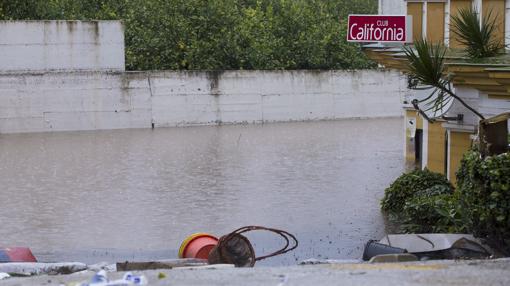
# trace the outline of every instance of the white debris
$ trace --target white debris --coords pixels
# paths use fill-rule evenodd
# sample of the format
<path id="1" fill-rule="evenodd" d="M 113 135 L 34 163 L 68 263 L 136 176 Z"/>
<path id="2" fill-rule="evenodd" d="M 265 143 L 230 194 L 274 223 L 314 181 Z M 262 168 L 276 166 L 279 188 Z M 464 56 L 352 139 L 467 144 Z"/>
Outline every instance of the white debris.
<path id="1" fill-rule="evenodd" d="M 11 276 L 7 273 L 0 272 L 0 280 L 2 280 L 10 277 Z"/>
<path id="2" fill-rule="evenodd" d="M 101 270 L 95 274 L 89 282 L 78 284 L 81 286 L 119 286 L 142 285 L 147 285 L 148 281 L 144 275 L 134 275 L 130 272 L 125 274 L 122 279 L 117 280 L 109 281 L 107 274 L 105 270 Z"/>

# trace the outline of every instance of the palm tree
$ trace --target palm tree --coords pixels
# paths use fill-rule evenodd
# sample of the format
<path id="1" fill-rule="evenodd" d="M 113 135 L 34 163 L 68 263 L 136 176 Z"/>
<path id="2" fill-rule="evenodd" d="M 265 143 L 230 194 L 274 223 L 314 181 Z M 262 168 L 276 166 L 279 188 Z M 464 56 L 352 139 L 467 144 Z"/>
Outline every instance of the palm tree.
<path id="1" fill-rule="evenodd" d="M 410 76 L 417 84 L 414 89 L 432 89 L 431 94 L 420 102 L 428 101 L 431 102 L 427 110 L 431 110 L 436 111 L 441 109 L 450 101 L 454 99 L 456 100 L 483 120 L 484 116 L 470 106 L 462 99 L 453 92 L 452 85 L 452 76 L 446 73 L 445 61 L 446 47 L 440 44 L 432 44 L 427 42 L 427 40 L 419 40 L 415 42 L 414 47 L 410 46 L 405 46 L 404 51 L 409 63 L 409 68 L 408 72 Z"/>
<path id="2" fill-rule="evenodd" d="M 492 17 L 492 10 L 483 18 L 481 24 L 479 18 L 479 13 L 475 10 L 469 8 L 467 9 L 461 9 L 458 11 L 458 15 L 452 17 L 452 32 L 459 38 L 459 42 L 465 46 L 465 50 L 469 57 L 477 59 L 482 58 L 495 56 L 504 48 L 504 44 L 494 36 L 496 29 L 496 17 Z"/>

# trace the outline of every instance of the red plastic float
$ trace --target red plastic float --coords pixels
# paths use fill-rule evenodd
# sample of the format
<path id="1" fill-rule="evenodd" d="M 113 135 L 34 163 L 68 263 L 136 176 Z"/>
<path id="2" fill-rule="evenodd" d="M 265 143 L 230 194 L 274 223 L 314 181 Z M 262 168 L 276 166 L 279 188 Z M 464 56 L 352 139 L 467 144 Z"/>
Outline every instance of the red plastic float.
<path id="1" fill-rule="evenodd" d="M 206 233 L 197 233 L 190 236 L 183 241 L 179 250 L 179 258 L 189 258 L 208 259 L 210 251 L 218 244 L 218 238 Z"/>

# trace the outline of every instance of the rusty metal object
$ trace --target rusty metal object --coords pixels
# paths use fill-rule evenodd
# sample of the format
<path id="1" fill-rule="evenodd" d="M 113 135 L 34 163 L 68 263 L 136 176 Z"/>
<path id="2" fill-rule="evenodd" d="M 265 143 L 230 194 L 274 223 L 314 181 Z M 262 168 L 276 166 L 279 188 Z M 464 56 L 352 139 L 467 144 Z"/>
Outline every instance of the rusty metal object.
<path id="1" fill-rule="evenodd" d="M 235 234 L 230 236 L 220 238 L 220 242 L 209 254 L 208 260 L 209 264 L 233 264 L 237 267 L 253 267 L 255 264 L 255 253 L 253 248 L 251 244 L 248 239 L 244 236 L 239 234 Z"/>
<path id="2" fill-rule="evenodd" d="M 233 264 L 237 267 L 253 267 L 256 262 L 267 258 L 283 254 L 293 250 L 298 247 L 298 241 L 294 235 L 282 230 L 257 226 L 247 226 L 236 230 L 231 233 L 221 237 L 217 245 L 210 252 L 208 260 L 209 264 Z M 279 250 L 267 255 L 256 258 L 254 249 L 249 240 L 241 234 L 251 231 L 258 231 L 267 231 L 275 233 L 281 236 L 285 241 L 285 246 Z M 292 240 L 293 244 L 291 247 L 291 241 Z"/>

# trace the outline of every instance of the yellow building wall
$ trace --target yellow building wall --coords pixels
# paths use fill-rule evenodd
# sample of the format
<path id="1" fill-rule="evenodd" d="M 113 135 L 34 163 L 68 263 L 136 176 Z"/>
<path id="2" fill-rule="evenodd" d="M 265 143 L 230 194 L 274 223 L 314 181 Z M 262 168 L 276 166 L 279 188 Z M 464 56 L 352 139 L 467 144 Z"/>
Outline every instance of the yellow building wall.
<path id="1" fill-rule="evenodd" d="M 442 126 L 442 122 L 436 122 L 432 123 L 428 123 L 428 147 L 427 168 L 432 171 L 438 173 L 445 174 L 445 130 Z"/>
<path id="2" fill-rule="evenodd" d="M 414 41 L 419 40 L 417 39 L 422 39 L 423 35 L 422 34 L 423 10 L 423 3 L 419 2 L 408 2 L 407 5 L 407 15 L 411 15 L 412 17 L 413 31 L 413 37 Z"/>
<path id="3" fill-rule="evenodd" d="M 428 2 L 427 5 L 427 38 L 430 42 L 437 43 L 444 43 L 445 21 L 445 4 L 438 2 Z"/>
<path id="4" fill-rule="evenodd" d="M 510 96 L 508 95 L 501 95 L 489 94 L 487 95 L 489 99 L 496 100 L 505 100 L 505 103 L 502 104 L 504 104 L 509 100 Z"/>
<path id="5" fill-rule="evenodd" d="M 470 137 L 471 133 L 461 132 L 457 132 L 451 131 L 449 135 L 449 165 L 448 163 L 449 169 L 449 178 L 452 184 L 456 185 L 456 173 L 460 166 L 460 163 L 463 156 L 471 147 L 471 139 Z"/>
<path id="6" fill-rule="evenodd" d="M 418 115 L 417 111 L 413 110 L 406 110 L 405 112 L 406 128 L 406 142 L 405 146 L 406 150 L 405 151 L 406 161 L 411 163 L 416 161 L 415 158 L 415 145 L 414 141 L 411 140 L 411 132 L 409 128 L 407 128 L 407 121 L 412 118 L 416 119 L 416 129 L 423 129 L 423 119 Z"/>
<path id="7" fill-rule="evenodd" d="M 459 11 L 462 9 L 468 9 L 472 7 L 472 1 L 470 0 L 451 0 L 450 5 L 450 19 L 455 16 L 457 16 Z M 449 46 L 452 48 L 462 48 L 462 46 L 458 40 L 458 36 L 453 32 L 453 25 L 450 24 L 450 33 L 449 38 L 450 36 Z M 451 19 L 449 23 L 452 23 Z"/>
<path id="8" fill-rule="evenodd" d="M 417 111 L 414 111 L 417 118 L 417 129 L 423 129 L 423 119 L 422 117 L 418 115 Z"/>
<path id="9" fill-rule="evenodd" d="M 482 13 L 483 17 L 488 17 L 490 13 L 490 19 L 496 19 L 496 39 L 503 44 L 505 43 L 505 14 L 505 0 L 482 0 Z"/>

